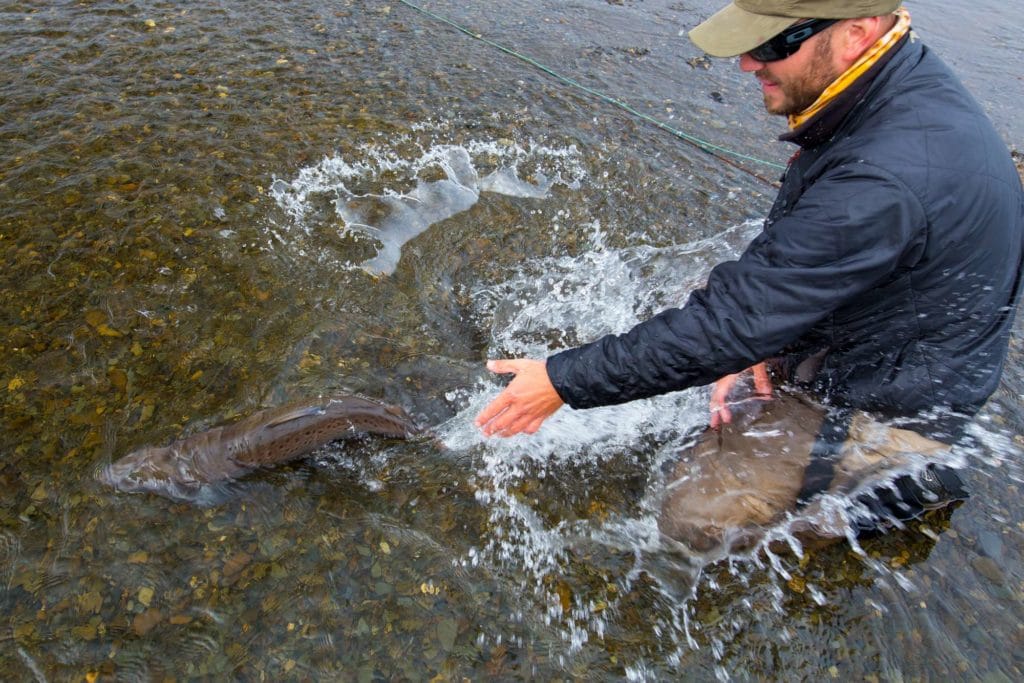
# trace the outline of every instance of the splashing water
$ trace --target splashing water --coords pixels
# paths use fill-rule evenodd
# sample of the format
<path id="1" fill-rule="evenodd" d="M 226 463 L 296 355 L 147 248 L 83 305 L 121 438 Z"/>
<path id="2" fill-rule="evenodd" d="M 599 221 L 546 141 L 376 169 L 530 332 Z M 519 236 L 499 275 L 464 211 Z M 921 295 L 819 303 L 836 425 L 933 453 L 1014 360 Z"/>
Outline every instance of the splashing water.
<path id="1" fill-rule="evenodd" d="M 484 191 L 512 197 L 544 199 L 556 184 L 577 190 L 584 174 L 575 147 L 557 149 L 538 144 L 519 145 L 508 142 L 474 141 L 465 145 L 435 144 L 426 148 L 413 144 L 419 155 L 412 157 L 397 150 L 410 147 L 402 141 L 392 141 L 386 146 L 363 145 L 358 151 L 360 158 L 352 162 L 338 156 L 326 158 L 314 166 L 301 169 L 292 181 L 275 179 L 271 187 L 271 194 L 292 223 L 278 228 L 288 231 L 296 229 L 307 234 L 317 229 L 317 207 L 326 200 L 333 207 L 332 218 L 340 221 L 339 235 L 372 240 L 377 254 L 356 266 L 376 275 L 392 274 L 400 261 L 402 246 L 433 226 L 473 207 Z M 537 168 L 528 180 L 520 177 L 519 166 L 528 163 Z M 496 168 L 482 175 L 478 168 L 496 164 Z M 276 235 L 281 244 L 290 241 Z"/>
<path id="2" fill-rule="evenodd" d="M 448 449 L 479 455 L 477 500 L 490 511 L 490 535 L 463 560 L 468 566 L 487 565 L 527 575 L 544 623 L 556 626 L 568 644 L 566 658 L 581 650 L 588 641 L 617 628 L 619 607 L 629 592 L 643 585 L 654 591 L 656 604 L 645 627 L 661 641 L 670 661 L 679 662 L 686 652 L 704 643 L 720 661 L 729 641 L 758 617 L 742 606 L 739 615 L 708 626 L 697 614 L 694 602 L 700 591 L 719 591 L 720 576 L 707 573 L 708 564 L 725 562 L 724 577 L 745 587 L 772 576 L 760 597 L 772 611 L 781 612 L 785 584 L 793 580 L 790 563 L 771 548 L 788 547 L 799 558 L 804 552 L 794 532 L 803 523 L 846 535 L 853 549 L 876 574 L 910 592 L 914 587 L 890 567 L 865 556 L 850 528 L 849 514 L 860 511 L 851 501 L 873 484 L 867 481 L 845 495 L 822 495 L 812 506 L 777 523 L 755 549 L 744 554 L 696 556 L 675 546 L 660 535 L 656 519 L 666 482 L 662 473 L 689 443 L 688 435 L 706 423 L 707 396 L 699 388 L 617 406 L 582 411 L 560 410 L 533 436 L 485 440 L 472 425 L 472 419 L 496 393 L 491 385 L 469 390 L 461 397 L 468 405 L 439 430 Z M 664 248 L 641 246 L 615 250 L 605 246 L 601 225 L 592 224 L 590 249 L 575 257 L 556 257 L 524 265 L 511 279 L 472 292 L 480 325 L 491 330 L 492 357 L 544 357 L 555 350 L 626 329 L 667 305 L 679 305 L 688 292 L 701 284 L 713 264 L 735 256 L 760 228 L 759 221 L 748 221 L 706 240 Z M 643 483 L 635 500 L 602 506 L 586 473 L 600 467 L 640 471 Z M 535 481 L 571 480 L 569 497 L 590 502 L 590 511 L 572 518 L 547 511 L 550 501 L 528 494 Z M 608 591 L 572 592 L 588 579 L 576 575 L 578 554 L 610 579 Z M 887 478 L 921 471 L 927 461 L 910 457 L 902 467 L 888 471 Z M 800 589 L 819 606 L 827 601 L 820 589 L 809 582 Z M 644 680 L 649 676 L 641 660 L 626 669 L 631 680 Z M 719 666 L 716 676 L 727 679 L 728 673 Z"/>
<path id="3" fill-rule="evenodd" d="M 659 479 L 659 467 L 676 456 L 688 432 L 703 424 L 707 397 L 699 390 L 675 393 L 633 403 L 584 411 L 563 410 L 551 417 L 537 435 L 485 441 L 472 425 L 472 418 L 495 394 L 492 385 L 466 392 L 467 408 L 440 429 L 448 449 L 481 453 L 477 500 L 489 509 L 492 534 L 464 560 L 467 564 L 503 565 L 531 576 L 533 593 L 545 610 L 544 622 L 562 629 L 571 653 L 579 651 L 592 635 L 603 636 L 618 591 L 626 592 L 645 569 L 647 556 L 664 553 L 657 525 L 658 485 L 651 486 L 624 510 L 598 510 L 595 519 L 550 519 L 542 506 L 525 498 L 520 491 L 529 481 L 566 479 L 567 473 L 607 465 L 643 473 L 645 478 Z M 640 246 L 618 250 L 606 248 L 600 224 L 591 225 L 591 249 L 577 257 L 558 257 L 527 264 L 510 280 L 472 292 L 482 327 L 490 320 L 492 356 L 544 357 L 556 349 L 630 327 L 663 306 L 681 303 L 682 297 L 706 277 L 708 265 L 730 257 L 759 229 L 759 222 L 752 221 L 734 227 L 713 238 L 667 248 Z M 556 578 L 572 572 L 573 556 L 585 547 L 614 556 L 625 555 L 635 558 L 621 585 L 610 596 L 568 595 Z M 672 610 L 655 626 L 676 642 L 687 641 L 685 623 Z M 584 477 L 574 495 L 585 501 L 589 484 Z M 675 586 L 664 586 L 674 605 L 681 599 Z M 677 565 L 691 580 L 695 574 L 685 561 Z M 688 594 L 692 587 L 688 582 L 682 593 Z"/>

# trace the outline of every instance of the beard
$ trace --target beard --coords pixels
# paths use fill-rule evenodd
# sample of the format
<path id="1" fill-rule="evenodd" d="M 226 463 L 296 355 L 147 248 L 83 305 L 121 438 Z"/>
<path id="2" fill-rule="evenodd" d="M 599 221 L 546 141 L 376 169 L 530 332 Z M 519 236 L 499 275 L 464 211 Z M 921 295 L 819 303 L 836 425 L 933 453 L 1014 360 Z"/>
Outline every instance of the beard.
<path id="1" fill-rule="evenodd" d="M 800 76 L 791 80 L 778 82 L 779 89 L 783 97 L 779 100 L 766 95 L 763 100 L 768 113 L 788 116 L 800 113 L 812 105 L 826 88 L 842 74 L 832 64 L 831 35 L 827 30 L 815 47 L 815 51 L 808 70 Z M 755 73 L 771 78 L 768 68 Z"/>

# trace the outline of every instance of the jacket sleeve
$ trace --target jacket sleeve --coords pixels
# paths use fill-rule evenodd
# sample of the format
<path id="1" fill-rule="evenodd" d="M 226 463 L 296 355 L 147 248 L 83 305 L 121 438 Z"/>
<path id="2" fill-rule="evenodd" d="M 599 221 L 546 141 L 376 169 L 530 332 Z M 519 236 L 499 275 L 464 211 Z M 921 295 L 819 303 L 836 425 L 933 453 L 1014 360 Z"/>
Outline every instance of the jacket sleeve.
<path id="1" fill-rule="evenodd" d="M 615 404 L 708 383 L 773 356 L 853 298 L 865 292 L 901 267 L 910 267 L 920 255 L 927 234 L 925 213 L 917 199 L 901 182 L 887 172 L 863 163 L 852 163 L 832 169 L 805 191 L 791 211 L 760 232 L 737 261 L 726 262 L 714 267 L 704 288 L 692 292 L 684 307 L 666 310 L 622 335 L 609 335 L 591 343 L 550 356 L 546 370 L 561 399 L 576 409 Z"/>

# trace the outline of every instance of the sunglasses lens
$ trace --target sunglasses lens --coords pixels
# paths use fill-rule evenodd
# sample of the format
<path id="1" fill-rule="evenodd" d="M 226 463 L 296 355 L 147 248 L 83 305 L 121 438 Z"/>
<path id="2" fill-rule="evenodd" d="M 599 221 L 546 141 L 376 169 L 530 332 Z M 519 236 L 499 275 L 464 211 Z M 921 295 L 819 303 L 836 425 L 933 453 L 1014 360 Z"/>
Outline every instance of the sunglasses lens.
<path id="1" fill-rule="evenodd" d="M 823 20 L 819 19 L 799 23 L 746 53 L 754 59 L 761 62 L 769 62 L 782 60 L 796 53 L 807 39 L 835 23 L 838 20 Z"/>
<path id="2" fill-rule="evenodd" d="M 780 53 L 769 41 L 749 51 L 748 54 L 755 60 L 761 62 L 770 62 L 780 60 L 788 56 L 788 54 Z"/>

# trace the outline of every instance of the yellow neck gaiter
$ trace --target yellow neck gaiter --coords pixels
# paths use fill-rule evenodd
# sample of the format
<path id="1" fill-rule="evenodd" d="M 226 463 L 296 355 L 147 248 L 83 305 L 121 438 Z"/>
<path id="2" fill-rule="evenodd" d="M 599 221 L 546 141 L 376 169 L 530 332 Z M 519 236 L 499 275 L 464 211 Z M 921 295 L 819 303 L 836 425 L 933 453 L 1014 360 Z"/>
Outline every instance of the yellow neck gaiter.
<path id="1" fill-rule="evenodd" d="M 893 28 L 872 45 L 859 59 L 825 89 L 814 103 L 802 112 L 788 116 L 788 123 L 791 130 L 796 129 L 812 118 L 830 103 L 834 98 L 862 75 L 910 30 L 910 13 L 904 8 L 900 7 L 894 13 L 897 17 L 897 21 Z"/>

